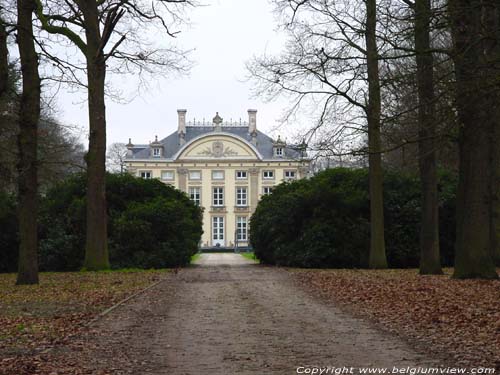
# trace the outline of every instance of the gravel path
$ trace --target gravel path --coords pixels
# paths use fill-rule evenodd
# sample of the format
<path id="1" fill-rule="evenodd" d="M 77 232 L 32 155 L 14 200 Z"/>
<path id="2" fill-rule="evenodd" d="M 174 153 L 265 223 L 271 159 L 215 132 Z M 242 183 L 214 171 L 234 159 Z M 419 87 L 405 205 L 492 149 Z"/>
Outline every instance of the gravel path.
<path id="1" fill-rule="evenodd" d="M 235 266 L 244 265 L 255 264 L 256 262 L 242 256 L 238 254 L 230 253 L 204 253 L 192 264 L 200 266 Z"/>
<path id="2" fill-rule="evenodd" d="M 96 347 L 91 362 L 103 368 L 113 368 L 117 374 L 215 374 L 296 374 L 298 366 L 341 367 L 399 367 L 436 365 L 415 352 L 401 340 L 374 328 L 370 324 L 345 314 L 334 307 L 312 298 L 294 284 L 285 270 L 259 266 L 236 254 L 205 254 L 197 261 L 200 266 L 186 269 L 109 314 L 98 323 L 95 335 L 89 338 Z"/>

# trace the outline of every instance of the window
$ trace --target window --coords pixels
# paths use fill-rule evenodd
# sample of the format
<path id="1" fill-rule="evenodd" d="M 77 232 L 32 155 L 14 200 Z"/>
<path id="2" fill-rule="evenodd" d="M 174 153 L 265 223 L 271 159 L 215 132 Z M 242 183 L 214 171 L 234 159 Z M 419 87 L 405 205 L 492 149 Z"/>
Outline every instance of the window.
<path id="1" fill-rule="evenodd" d="M 151 179 L 152 177 L 152 172 L 150 171 L 140 171 L 140 177 L 146 179 Z"/>
<path id="2" fill-rule="evenodd" d="M 200 188 L 198 187 L 190 187 L 189 190 L 189 196 L 191 200 L 196 204 L 194 205 L 200 206 Z"/>
<path id="3" fill-rule="evenodd" d="M 192 180 L 201 180 L 201 171 L 189 171 L 189 179 Z"/>
<path id="4" fill-rule="evenodd" d="M 160 157 L 161 155 L 161 149 L 159 148 L 153 148 L 153 156 L 156 157 Z"/>
<path id="5" fill-rule="evenodd" d="M 285 179 L 295 179 L 296 177 L 296 171 L 292 170 L 286 170 L 288 171 L 284 171 L 284 175 Z"/>
<path id="6" fill-rule="evenodd" d="M 281 147 L 277 147 L 276 149 L 275 147 L 275 152 L 276 156 L 283 156 L 283 148 Z"/>
<path id="7" fill-rule="evenodd" d="M 224 205 L 224 192 L 222 187 L 214 187 L 213 190 L 213 206 L 215 206 L 220 207 Z"/>
<path id="8" fill-rule="evenodd" d="M 162 171 L 161 174 L 161 179 L 167 181 L 173 181 L 175 176 L 174 171 Z"/>
<path id="9" fill-rule="evenodd" d="M 274 179 L 274 171 L 272 170 L 267 170 L 263 171 L 263 179 Z"/>
<path id="10" fill-rule="evenodd" d="M 220 170 L 215 170 L 213 171 L 212 172 L 212 179 L 215 180 L 224 180 L 224 171 Z"/>
<path id="11" fill-rule="evenodd" d="M 272 193 L 273 187 L 269 187 L 265 186 L 267 187 L 263 187 L 263 195 L 270 195 Z"/>
<path id="12" fill-rule="evenodd" d="M 248 239 L 247 230 L 247 217 L 238 216 L 236 219 L 237 236 L 237 240 L 240 241 L 245 241 Z"/>
<path id="13" fill-rule="evenodd" d="M 236 190 L 236 205 L 239 206 L 247 206 L 247 188 L 245 187 L 237 187 Z"/>
<path id="14" fill-rule="evenodd" d="M 247 171 L 236 171 L 236 179 L 247 179 Z"/>
<path id="15" fill-rule="evenodd" d="M 213 217 L 212 220 L 212 233 L 213 245 L 218 247 L 224 245 L 224 217 Z"/>

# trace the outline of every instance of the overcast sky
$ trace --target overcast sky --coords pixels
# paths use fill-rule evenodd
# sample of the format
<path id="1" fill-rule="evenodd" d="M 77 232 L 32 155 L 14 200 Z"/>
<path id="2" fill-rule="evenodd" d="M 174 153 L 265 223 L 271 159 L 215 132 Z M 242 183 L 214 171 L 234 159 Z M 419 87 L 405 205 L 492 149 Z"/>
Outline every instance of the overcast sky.
<path id="1" fill-rule="evenodd" d="M 127 142 L 130 136 L 133 143 L 146 143 L 154 139 L 155 134 L 162 138 L 175 130 L 177 126 L 177 108 L 187 109 L 187 120 L 213 119 L 216 111 L 226 120 L 237 119 L 247 120 L 247 109 L 254 108 L 258 110 L 257 123 L 258 129 L 271 133 L 285 106 L 286 102 L 264 103 L 261 99 L 251 97 L 251 82 L 245 82 L 246 75 L 245 62 L 253 56 L 268 52 L 278 52 L 283 42 L 283 36 L 276 31 L 276 25 L 271 6 L 267 0 L 203 0 L 208 5 L 190 10 L 191 25 L 178 36 L 178 44 L 187 49 L 195 49 L 192 55 L 195 65 L 189 76 L 183 78 L 157 79 L 151 82 L 149 91 L 143 93 L 129 104 L 118 104 L 107 99 L 108 145 L 114 142 Z M 84 95 L 64 94 L 58 101 L 64 123 L 80 125 L 87 130 L 87 112 L 86 103 L 81 101 Z M 130 91 L 132 87 L 127 87 L 126 80 L 112 82 L 117 89 L 121 85 Z M 283 130 L 271 134 L 284 136 Z"/>

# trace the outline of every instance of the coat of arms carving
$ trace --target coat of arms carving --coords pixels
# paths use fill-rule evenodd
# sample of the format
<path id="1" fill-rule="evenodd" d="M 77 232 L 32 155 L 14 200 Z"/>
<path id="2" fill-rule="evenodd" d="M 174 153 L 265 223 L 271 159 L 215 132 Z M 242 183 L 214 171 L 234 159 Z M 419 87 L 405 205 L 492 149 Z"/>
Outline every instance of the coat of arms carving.
<path id="1" fill-rule="evenodd" d="M 224 152 L 224 148 L 223 143 L 219 141 L 216 141 L 212 143 L 212 148 L 213 156 L 218 157 L 222 157 Z"/>
<path id="2" fill-rule="evenodd" d="M 202 151 L 198 152 L 198 155 L 218 158 L 238 155 L 238 153 L 230 148 L 228 147 L 224 148 L 224 146 L 223 142 L 219 141 L 215 141 L 212 144 L 211 150 L 208 146 Z"/>

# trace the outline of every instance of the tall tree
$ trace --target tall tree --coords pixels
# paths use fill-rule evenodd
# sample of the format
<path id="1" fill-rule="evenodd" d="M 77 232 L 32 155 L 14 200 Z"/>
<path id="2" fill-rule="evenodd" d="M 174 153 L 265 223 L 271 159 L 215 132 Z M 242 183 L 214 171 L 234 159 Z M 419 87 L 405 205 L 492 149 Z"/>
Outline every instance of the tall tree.
<path id="1" fill-rule="evenodd" d="M 7 36 L 7 32 L 5 22 L 1 14 L 0 15 L 0 98 L 6 93 L 8 86 L 9 70 L 8 55 Z"/>
<path id="2" fill-rule="evenodd" d="M 367 116 L 368 130 L 369 170 L 370 194 L 370 215 L 371 241 L 369 261 L 370 268 L 387 268 L 387 260 L 385 250 L 384 227 L 383 196 L 383 181 L 381 137 L 380 133 L 381 111 L 381 100 L 379 70 L 379 58 L 376 35 L 377 23 L 377 5 L 376 0 L 366 0 L 366 28 L 365 32 L 368 91 Z"/>
<path id="3" fill-rule="evenodd" d="M 492 139 L 497 126 L 492 119 L 498 104 L 491 108 L 488 96 L 490 76 L 488 66 L 484 65 L 485 50 L 483 42 L 484 33 L 483 22 L 485 15 L 485 8 L 482 0 L 449 0 L 450 18 L 454 41 L 454 54 L 457 91 L 456 103 L 461 127 L 459 138 L 460 151 L 459 162 L 459 182 L 457 198 L 457 233 L 454 278 L 498 278 L 493 261 L 491 216 L 493 168 L 492 164 L 493 146 L 498 147 Z"/>
<path id="4" fill-rule="evenodd" d="M 414 31 L 417 71 L 416 75 L 418 91 L 419 163 L 422 198 L 420 240 L 420 274 L 442 274 L 439 247 L 439 212 L 438 189 L 436 157 L 436 128 L 433 55 L 431 50 L 430 35 L 430 27 L 432 10 L 430 0 L 417 0 L 413 3 L 415 22 Z"/>
<path id="5" fill-rule="evenodd" d="M 108 162 L 108 168 L 112 171 L 121 173 L 125 172 L 125 160 L 127 155 L 128 149 L 124 143 L 114 143 L 110 145 L 107 156 Z"/>
<path id="6" fill-rule="evenodd" d="M 288 118 L 301 109 L 314 111 L 316 120 L 306 136 L 309 144 L 314 137 L 323 138 L 321 148 L 326 144 L 330 145 L 330 150 L 344 149 L 348 143 L 351 153 L 368 155 L 370 176 L 371 228 L 370 268 L 387 268 L 384 237 L 382 156 L 381 143 L 381 104 L 379 71 L 380 51 L 377 45 L 377 2 L 372 0 L 347 0 L 335 2 L 319 0 L 274 0 L 282 21 L 282 25 L 289 33 L 290 38 L 282 55 L 275 57 L 262 56 L 249 63 L 248 68 L 253 78 L 259 83 L 257 94 L 266 94 L 272 98 L 279 94 L 289 95 L 293 104 L 288 113 Z M 368 137 L 368 148 L 364 141 Z"/>
<path id="7" fill-rule="evenodd" d="M 38 209 L 37 194 L 38 185 L 37 170 L 37 141 L 38 125 L 40 114 L 40 79 L 38 71 L 38 56 L 35 49 L 35 43 L 33 33 L 33 12 L 36 4 L 31 0 L 17 0 L 17 39 L 21 64 L 22 78 L 22 91 L 19 110 L 18 163 L 18 213 L 20 246 L 19 251 L 19 266 L 17 280 L 17 284 L 38 284 L 37 233 L 37 213 Z"/>
<path id="8" fill-rule="evenodd" d="M 87 224 L 85 258 L 84 267 L 90 271 L 109 268 L 109 261 L 107 239 L 107 219 L 105 187 L 106 133 L 105 85 L 108 59 L 114 57 L 129 64 L 146 69 L 148 64 L 157 64 L 169 69 L 181 69 L 175 60 L 156 57 L 158 51 L 145 50 L 145 42 L 143 49 L 133 53 L 119 49 L 127 39 L 132 39 L 133 30 L 137 24 L 146 28 L 148 23 L 157 23 L 171 36 L 175 35 L 169 31 L 166 20 L 158 13 L 157 8 L 166 7 L 168 3 L 177 6 L 184 3 L 191 3 L 187 0 L 166 0 L 154 2 L 150 5 L 130 0 L 115 2 L 111 1 L 77 0 L 73 3 L 67 2 L 68 7 L 58 3 L 47 8 L 50 12 L 45 13 L 42 0 L 34 0 L 38 2 L 37 14 L 42 24 L 43 29 L 50 33 L 62 35 L 70 40 L 81 52 L 85 57 L 88 99 L 89 127 L 89 145 L 86 159 L 87 165 Z M 136 40 L 140 47 L 142 40 Z M 166 12 L 176 13 L 166 8 Z"/>
<path id="9" fill-rule="evenodd" d="M 483 3 L 483 20 L 482 24 L 484 29 L 482 40 L 484 51 L 484 68 L 487 75 L 486 81 L 487 87 L 486 95 L 487 99 L 484 104 L 487 110 L 492 112 L 490 119 L 491 125 L 491 155 L 490 159 L 491 171 L 491 180 L 490 243 L 493 260 L 497 266 L 500 266 L 500 146 L 499 148 L 500 140 L 500 4 L 494 0 L 485 0 Z"/>

